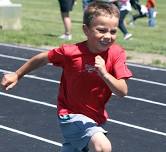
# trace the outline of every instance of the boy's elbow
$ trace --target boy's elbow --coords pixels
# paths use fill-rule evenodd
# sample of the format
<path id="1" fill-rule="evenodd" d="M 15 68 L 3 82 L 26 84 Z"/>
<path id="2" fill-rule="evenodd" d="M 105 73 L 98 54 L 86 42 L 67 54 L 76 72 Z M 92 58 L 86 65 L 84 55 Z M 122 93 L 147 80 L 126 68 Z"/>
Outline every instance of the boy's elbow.
<path id="1" fill-rule="evenodd" d="M 128 94 L 128 86 L 126 85 L 121 92 L 121 97 L 127 96 Z"/>
<path id="2" fill-rule="evenodd" d="M 127 95 L 128 94 L 120 93 L 122 94 L 118 94 L 118 97 L 122 98 L 123 97 Z"/>
<path id="3" fill-rule="evenodd" d="M 123 92 L 121 97 L 127 96 L 128 92 L 128 91 L 124 92 Z"/>
<path id="4" fill-rule="evenodd" d="M 117 94 L 118 97 L 122 97 L 127 96 L 128 92 L 128 90 L 123 90 L 125 91 L 122 91 L 118 93 Z"/>
<path id="5" fill-rule="evenodd" d="M 122 97 L 127 96 L 128 92 L 128 87 L 126 83 L 126 81 L 122 81 L 124 80 L 121 81 L 125 83 L 122 83 L 121 87 L 120 87 L 118 92 L 117 93 L 119 94 L 116 94 L 120 97 Z"/>

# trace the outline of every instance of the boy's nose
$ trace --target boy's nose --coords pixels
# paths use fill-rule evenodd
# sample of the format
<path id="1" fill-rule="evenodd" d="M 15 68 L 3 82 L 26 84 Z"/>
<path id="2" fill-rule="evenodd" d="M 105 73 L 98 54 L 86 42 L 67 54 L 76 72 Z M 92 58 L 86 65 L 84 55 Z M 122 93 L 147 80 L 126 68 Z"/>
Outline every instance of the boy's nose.
<path id="1" fill-rule="evenodd" d="M 104 38 L 111 39 L 112 36 L 110 32 L 108 32 L 104 34 Z"/>

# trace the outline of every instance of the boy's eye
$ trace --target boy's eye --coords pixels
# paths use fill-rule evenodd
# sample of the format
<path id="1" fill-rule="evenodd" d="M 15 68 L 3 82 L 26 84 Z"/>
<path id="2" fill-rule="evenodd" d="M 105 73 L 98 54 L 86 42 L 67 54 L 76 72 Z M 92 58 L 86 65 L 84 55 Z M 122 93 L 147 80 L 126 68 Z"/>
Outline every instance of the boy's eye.
<path id="1" fill-rule="evenodd" d="M 117 33 L 117 30 L 115 29 L 111 29 L 110 31 L 107 29 L 101 28 L 97 28 L 96 30 L 101 33 L 104 34 L 108 32 L 111 32 L 109 33 L 113 35 Z"/>
<path id="2" fill-rule="evenodd" d="M 105 33 L 109 31 L 105 29 L 97 29 L 97 31 L 101 33 Z"/>
<path id="3" fill-rule="evenodd" d="M 117 31 L 118 30 L 114 29 L 109 32 L 113 35 L 117 33 Z"/>

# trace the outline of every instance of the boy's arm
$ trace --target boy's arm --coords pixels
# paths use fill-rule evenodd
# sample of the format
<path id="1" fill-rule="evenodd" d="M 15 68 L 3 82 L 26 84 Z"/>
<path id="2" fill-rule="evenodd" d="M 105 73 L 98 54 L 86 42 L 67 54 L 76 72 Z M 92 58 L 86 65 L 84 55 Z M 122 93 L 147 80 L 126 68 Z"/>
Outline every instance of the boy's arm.
<path id="1" fill-rule="evenodd" d="M 49 62 L 48 59 L 48 51 L 44 52 L 43 52 L 33 57 L 26 62 L 26 63 L 13 73 L 5 74 L 2 79 L 1 84 L 4 89 L 7 90 L 13 87 L 17 84 L 18 80 L 20 79 L 26 74 L 42 66 L 47 64 Z"/>
<path id="2" fill-rule="evenodd" d="M 125 79 L 119 79 L 119 80 L 114 77 L 109 73 L 107 71 L 105 65 L 105 63 L 104 58 L 103 60 L 101 56 L 96 56 L 95 61 L 95 66 L 97 70 L 97 71 L 100 76 L 105 82 L 108 86 L 112 92 L 118 96 L 122 97 L 126 95 L 127 95 L 128 91 L 128 87 Z"/>
<path id="3" fill-rule="evenodd" d="M 103 75 L 102 79 L 103 77 L 103 79 L 109 87 L 113 93 L 120 97 L 126 96 L 128 92 L 128 87 L 125 79 L 119 79 L 119 80 L 113 77 L 111 74 L 107 73 L 104 75 Z"/>

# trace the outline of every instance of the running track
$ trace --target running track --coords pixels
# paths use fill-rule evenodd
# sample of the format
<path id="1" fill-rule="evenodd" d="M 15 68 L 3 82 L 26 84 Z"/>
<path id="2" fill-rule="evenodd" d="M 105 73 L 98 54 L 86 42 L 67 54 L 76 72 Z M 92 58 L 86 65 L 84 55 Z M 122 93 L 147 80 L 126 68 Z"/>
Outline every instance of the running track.
<path id="1" fill-rule="evenodd" d="M 48 65 L 25 76 L 15 88 L 6 92 L 0 89 L 0 152 L 58 152 L 61 146 L 63 139 L 61 135 L 60 130 L 57 124 L 56 109 L 56 96 L 58 91 L 61 69 L 52 66 L 48 64 Z M 143 65 L 128 63 L 129 67 L 134 72 L 134 77 L 128 81 L 129 87 L 129 95 L 120 99 L 115 96 L 112 97 L 111 102 L 108 103 L 107 108 L 111 117 L 108 121 L 106 128 L 109 132 L 108 137 L 112 142 L 113 148 L 113 152 L 166 152 L 166 69 L 162 69 Z M 3 73 L 11 72 L 16 70 L 20 66 L 29 58 L 38 53 L 45 50 L 33 48 L 22 47 L 0 43 L 0 78 L 2 78 Z"/>

